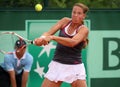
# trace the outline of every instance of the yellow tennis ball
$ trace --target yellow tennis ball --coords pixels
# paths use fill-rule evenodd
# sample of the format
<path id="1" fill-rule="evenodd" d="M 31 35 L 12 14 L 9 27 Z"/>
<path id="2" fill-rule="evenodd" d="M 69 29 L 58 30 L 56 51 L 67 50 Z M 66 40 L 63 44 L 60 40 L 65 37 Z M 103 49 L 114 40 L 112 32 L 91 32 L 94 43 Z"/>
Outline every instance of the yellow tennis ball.
<path id="1" fill-rule="evenodd" d="M 36 12 L 37 11 L 41 11 L 42 9 L 42 5 L 40 4 L 36 4 L 35 7 Z"/>

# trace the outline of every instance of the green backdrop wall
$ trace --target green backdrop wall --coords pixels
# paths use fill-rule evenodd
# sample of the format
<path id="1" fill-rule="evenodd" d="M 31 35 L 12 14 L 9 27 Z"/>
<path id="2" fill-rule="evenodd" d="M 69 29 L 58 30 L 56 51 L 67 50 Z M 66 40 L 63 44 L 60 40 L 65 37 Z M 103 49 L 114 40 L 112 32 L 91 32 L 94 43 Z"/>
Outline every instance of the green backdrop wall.
<path id="1" fill-rule="evenodd" d="M 120 85 L 119 83 L 120 79 L 120 34 L 120 10 L 112 10 L 108 9 L 110 10 L 90 10 L 87 16 L 86 20 L 90 20 L 90 31 L 89 38 L 90 42 L 86 53 L 84 54 L 87 54 L 87 60 L 84 62 L 87 62 L 87 73 L 88 77 L 87 78 L 89 87 L 115 87 L 113 86 L 119 87 Z M 30 11 L 24 10 L 25 11 L 17 10 L 1 10 L 0 13 L 0 32 L 3 31 L 14 31 L 24 36 L 24 37 L 34 39 L 34 38 L 28 37 L 34 34 L 37 35 L 34 37 L 42 33 L 36 32 L 30 32 L 29 35 L 26 26 L 26 20 L 58 20 L 65 16 L 69 18 L 71 14 L 71 10 L 44 10 L 41 12 L 37 12 L 29 10 Z M 41 69 L 41 73 L 43 69 L 45 73 L 47 70 L 48 69 L 44 68 L 42 63 L 41 62 L 46 62 L 48 63 L 50 59 L 49 58 L 43 61 L 40 61 L 40 60 L 42 59 L 38 58 L 34 61 L 39 60 L 39 61 L 39 62 L 35 62 L 33 65 L 32 70 L 33 70 L 29 75 L 32 76 L 32 80 L 30 76 L 28 87 L 33 87 L 35 82 L 36 86 L 40 86 L 41 82 L 39 77 L 38 79 L 34 79 L 39 76 L 40 77 L 40 74 L 36 75 L 38 74 L 33 73 L 33 71 L 37 73 L 37 69 L 35 69 L 36 67 Z M 42 49 L 32 45 L 29 45 L 31 46 L 27 49 L 31 49 L 27 51 L 30 51 L 36 49 L 39 51 L 42 50 Z M 70 85 L 66 83 L 65 83 L 61 86 L 64 87 L 70 87 Z M 37 57 L 39 53 L 34 51 L 34 56 L 37 55 Z M 44 29 L 40 27 L 40 31 L 44 33 Z M 54 51 L 52 48 L 53 51 L 50 52 L 52 52 L 50 57 L 51 58 Z M 49 27 L 46 28 L 48 28 L 54 24 L 55 23 L 51 23 Z M 41 77 L 43 78 L 44 73 L 42 73 Z M 33 28 L 37 29 L 36 28 L 35 25 Z M 46 52 L 46 58 L 48 54 Z M 2 59 L 0 59 L 0 62 L 2 62 Z M 52 43 L 50 44 L 54 44 L 56 43 Z M 55 47 L 53 46 L 52 46 L 53 48 Z M 42 55 L 41 52 L 40 55 Z"/>
<path id="2" fill-rule="evenodd" d="M 44 46 L 40 46 L 40 47 L 32 45 L 29 47 L 29 51 L 34 57 L 34 61 L 33 66 L 31 72 L 30 78 L 29 81 L 29 86 L 27 87 L 31 87 L 35 86 L 37 87 L 42 84 L 40 83 L 43 81 L 43 77 L 46 72 L 48 69 L 48 65 L 53 57 L 53 54 L 56 46 L 56 42 L 53 41 L 48 44 L 50 45 Z M 51 26 L 55 24 L 58 20 L 27 20 L 26 23 L 26 29 L 28 32 L 28 37 L 29 39 L 33 39 L 40 36 L 41 35 L 46 31 L 48 31 L 48 28 L 49 30 Z M 87 65 L 86 60 L 86 55 L 85 55 L 87 50 L 85 48 L 83 52 L 82 51 L 83 59 L 84 62 L 87 69 L 86 63 Z M 85 20 L 85 24 L 90 30 L 90 20 Z M 67 87 L 70 87 L 70 85 L 63 83 L 61 87 L 65 87 L 67 85 L 68 85 Z M 58 35 L 58 32 L 55 34 Z M 33 80 L 34 79 L 36 80 Z"/>

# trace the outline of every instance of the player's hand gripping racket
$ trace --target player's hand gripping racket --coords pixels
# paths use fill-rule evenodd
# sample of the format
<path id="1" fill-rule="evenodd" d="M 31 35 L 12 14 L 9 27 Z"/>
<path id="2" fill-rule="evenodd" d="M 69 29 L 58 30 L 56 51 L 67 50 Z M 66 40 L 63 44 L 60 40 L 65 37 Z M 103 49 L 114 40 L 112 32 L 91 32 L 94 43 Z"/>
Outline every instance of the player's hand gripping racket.
<path id="1" fill-rule="evenodd" d="M 0 53 L 5 54 L 11 53 L 9 52 L 14 50 L 14 47 L 16 40 L 24 40 L 25 41 L 27 45 L 32 44 L 33 44 L 33 41 L 31 40 L 29 40 L 25 38 L 14 32 L 1 32 L 0 35 Z M 1 57 L 1 56 L 0 55 L 0 57 Z"/>

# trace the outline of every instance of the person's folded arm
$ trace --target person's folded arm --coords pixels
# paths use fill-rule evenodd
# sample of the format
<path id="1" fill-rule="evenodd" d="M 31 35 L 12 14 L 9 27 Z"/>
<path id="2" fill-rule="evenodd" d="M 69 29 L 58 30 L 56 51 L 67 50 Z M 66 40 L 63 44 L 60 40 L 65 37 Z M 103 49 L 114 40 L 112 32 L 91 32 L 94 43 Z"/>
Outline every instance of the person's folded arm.
<path id="1" fill-rule="evenodd" d="M 50 37 L 53 39 L 51 40 L 54 40 L 59 43 L 65 46 L 72 47 L 76 46 L 78 44 L 86 39 L 88 35 L 88 31 L 89 32 L 87 28 L 81 28 L 81 30 L 79 30 L 79 32 L 72 38 L 64 37 L 54 36 Z"/>

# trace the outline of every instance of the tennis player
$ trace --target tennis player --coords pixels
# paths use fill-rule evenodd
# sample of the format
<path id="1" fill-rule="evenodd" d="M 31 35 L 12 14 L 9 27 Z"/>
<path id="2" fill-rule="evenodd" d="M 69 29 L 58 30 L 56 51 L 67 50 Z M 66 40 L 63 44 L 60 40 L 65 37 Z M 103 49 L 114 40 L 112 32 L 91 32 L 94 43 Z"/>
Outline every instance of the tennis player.
<path id="1" fill-rule="evenodd" d="M 15 50 L 9 54 L 6 54 L 4 58 L 4 62 L 1 64 L 0 65 L 0 87 L 27 87 L 27 82 L 30 70 L 33 62 L 33 58 L 31 54 L 27 52 L 26 51 L 26 45 L 25 41 L 21 40 L 17 40 L 15 44 Z"/>
<path id="2" fill-rule="evenodd" d="M 49 65 L 49 69 L 45 76 L 45 78 L 41 87 L 60 87 L 60 86 L 62 82 L 66 82 L 70 84 L 71 84 L 72 87 L 87 87 L 86 80 L 86 71 L 84 65 L 84 64 L 82 61 L 82 57 L 81 53 L 84 46 L 85 47 L 87 45 L 88 39 L 87 41 L 89 31 L 87 27 L 84 24 L 84 20 L 86 16 L 87 10 L 88 12 L 88 7 L 85 5 L 81 3 L 76 3 L 73 7 L 72 11 L 71 18 L 65 17 L 58 21 L 49 31 L 44 33 L 41 37 L 42 38 L 36 38 L 35 40 L 35 44 L 39 46 L 43 45 L 47 45 L 50 40 L 53 40 L 57 42 L 58 43 L 56 48 L 54 56 L 52 60 Z M 55 36 L 54 34 L 58 31 L 60 31 L 59 36 Z"/>

